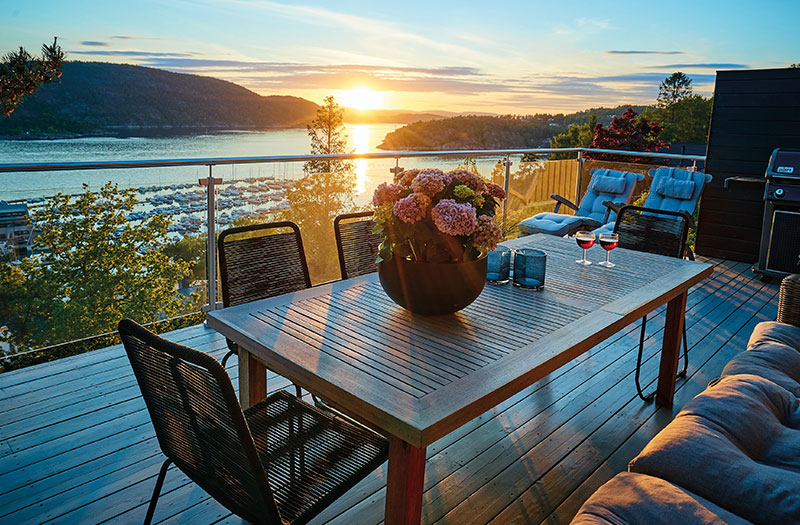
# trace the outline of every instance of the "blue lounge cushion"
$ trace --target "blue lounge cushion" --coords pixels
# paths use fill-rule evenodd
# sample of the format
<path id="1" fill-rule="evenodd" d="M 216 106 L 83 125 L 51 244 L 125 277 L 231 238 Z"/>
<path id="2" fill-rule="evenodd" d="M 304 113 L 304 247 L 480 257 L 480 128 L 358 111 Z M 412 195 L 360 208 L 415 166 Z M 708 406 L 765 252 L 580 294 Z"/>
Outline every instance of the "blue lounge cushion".
<path id="1" fill-rule="evenodd" d="M 592 179 L 592 189 L 596 192 L 600 193 L 619 194 L 624 193 L 627 185 L 627 179 L 602 175 L 601 176 L 597 176 Z"/>
<path id="2" fill-rule="evenodd" d="M 577 231 L 583 228 L 593 229 L 600 225 L 598 221 L 585 217 L 545 212 L 521 221 L 518 225 L 519 230 L 524 234 L 530 234 L 543 233 L 560 236 L 568 235 Z"/>
<path id="3" fill-rule="evenodd" d="M 671 197 L 677 199 L 686 200 L 691 199 L 696 187 L 695 183 L 693 181 L 689 180 L 684 181 L 671 178 L 661 178 L 655 190 L 661 197 Z"/>

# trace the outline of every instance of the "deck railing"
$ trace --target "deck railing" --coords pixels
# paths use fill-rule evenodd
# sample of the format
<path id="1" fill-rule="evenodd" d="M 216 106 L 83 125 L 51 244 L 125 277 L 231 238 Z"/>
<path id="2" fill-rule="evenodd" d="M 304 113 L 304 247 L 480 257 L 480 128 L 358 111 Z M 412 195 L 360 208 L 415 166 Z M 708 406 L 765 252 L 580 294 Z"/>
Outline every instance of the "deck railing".
<path id="1" fill-rule="evenodd" d="M 509 201 L 544 205 L 552 192 L 572 196 L 578 203 L 589 181 L 584 175 L 586 162 L 591 163 L 593 167 L 599 163 L 615 165 L 614 162 L 590 160 L 587 156 L 603 154 L 621 158 L 642 157 L 690 163 L 692 168 L 705 160 L 705 156 L 582 148 L 531 148 L 527 149 L 472 150 L 359 153 L 323 155 L 292 155 L 270 156 L 139 160 L 131 161 L 69 162 L 0 164 L 0 182 L 6 173 L 111 170 L 133 170 L 145 168 L 190 167 L 207 167 L 207 175 L 198 182 L 206 187 L 205 219 L 207 244 L 208 310 L 217 308 L 215 235 L 217 220 L 216 187 L 226 182 L 214 168 L 226 166 L 293 164 L 311 161 L 340 160 L 368 161 L 373 160 L 394 160 L 394 169 L 399 169 L 401 160 L 425 158 L 446 159 L 462 158 L 483 159 L 494 157 L 503 168 L 501 181 L 509 198 L 503 202 L 502 217 L 504 224 L 509 217 Z M 572 153 L 577 157 L 567 161 L 553 161 L 540 163 L 537 177 L 516 177 L 513 182 L 511 168 L 514 162 L 520 163 L 523 158 L 543 158 L 553 153 Z M 621 169 L 639 169 L 653 167 L 649 165 L 624 164 Z"/>

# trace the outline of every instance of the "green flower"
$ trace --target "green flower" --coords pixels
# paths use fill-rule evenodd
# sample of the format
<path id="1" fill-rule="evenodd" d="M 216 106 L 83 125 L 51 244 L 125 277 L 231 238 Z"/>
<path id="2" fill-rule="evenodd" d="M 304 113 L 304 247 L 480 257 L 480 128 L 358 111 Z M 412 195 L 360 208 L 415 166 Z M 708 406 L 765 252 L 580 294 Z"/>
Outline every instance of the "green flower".
<path id="1" fill-rule="evenodd" d="M 472 189 L 465 185 L 457 185 L 453 190 L 453 195 L 458 199 L 464 201 L 475 195 Z"/>

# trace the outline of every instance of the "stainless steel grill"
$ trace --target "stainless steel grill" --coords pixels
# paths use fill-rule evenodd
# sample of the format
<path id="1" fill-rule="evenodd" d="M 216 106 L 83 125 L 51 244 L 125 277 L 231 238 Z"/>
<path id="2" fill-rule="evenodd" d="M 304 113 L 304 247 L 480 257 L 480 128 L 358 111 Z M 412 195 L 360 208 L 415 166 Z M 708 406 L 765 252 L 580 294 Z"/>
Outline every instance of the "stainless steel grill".
<path id="1" fill-rule="evenodd" d="M 764 198 L 765 203 L 760 246 L 760 254 L 758 263 L 754 270 L 759 273 L 771 277 L 781 277 L 794 273 L 800 273 L 800 150 L 776 149 L 772 154 L 765 175 L 766 180 Z"/>

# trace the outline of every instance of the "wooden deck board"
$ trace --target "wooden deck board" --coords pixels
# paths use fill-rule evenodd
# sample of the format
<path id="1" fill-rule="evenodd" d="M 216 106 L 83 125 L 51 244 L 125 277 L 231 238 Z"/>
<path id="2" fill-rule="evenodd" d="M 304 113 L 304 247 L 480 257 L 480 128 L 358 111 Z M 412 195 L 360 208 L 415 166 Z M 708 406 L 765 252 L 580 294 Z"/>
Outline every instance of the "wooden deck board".
<path id="1" fill-rule="evenodd" d="M 775 317 L 777 286 L 759 283 L 744 264 L 717 260 L 715 275 L 691 290 L 686 308 L 690 350 L 689 379 L 679 381 L 673 410 L 657 409 L 636 399 L 632 377 L 639 327 L 633 324 L 565 366 L 428 447 L 423 514 L 423 522 L 461 523 L 568 522 L 581 504 L 599 485 L 626 467 L 628 461 L 690 399 L 700 391 L 744 345 L 755 323 Z M 162 458 L 122 348 L 116 346 L 0 375 L 0 398 L 4 406 L 0 419 L 0 524 L 50 520 L 90 522 L 141 522 Z M 173 467 L 169 472 L 154 521 L 173 523 L 240 522 Z M 386 471 L 385 464 L 318 516 L 316 523 L 380 523 L 383 517 Z M 170 339 L 207 351 L 219 359 L 227 350 L 224 338 L 200 325 L 168 334 Z M 660 308 L 649 317 L 643 381 L 653 383 L 657 373 L 664 309 Z M 270 373 L 269 390 L 289 387 L 288 382 Z M 235 360 L 230 360 L 229 372 L 234 380 L 237 375 Z"/>

